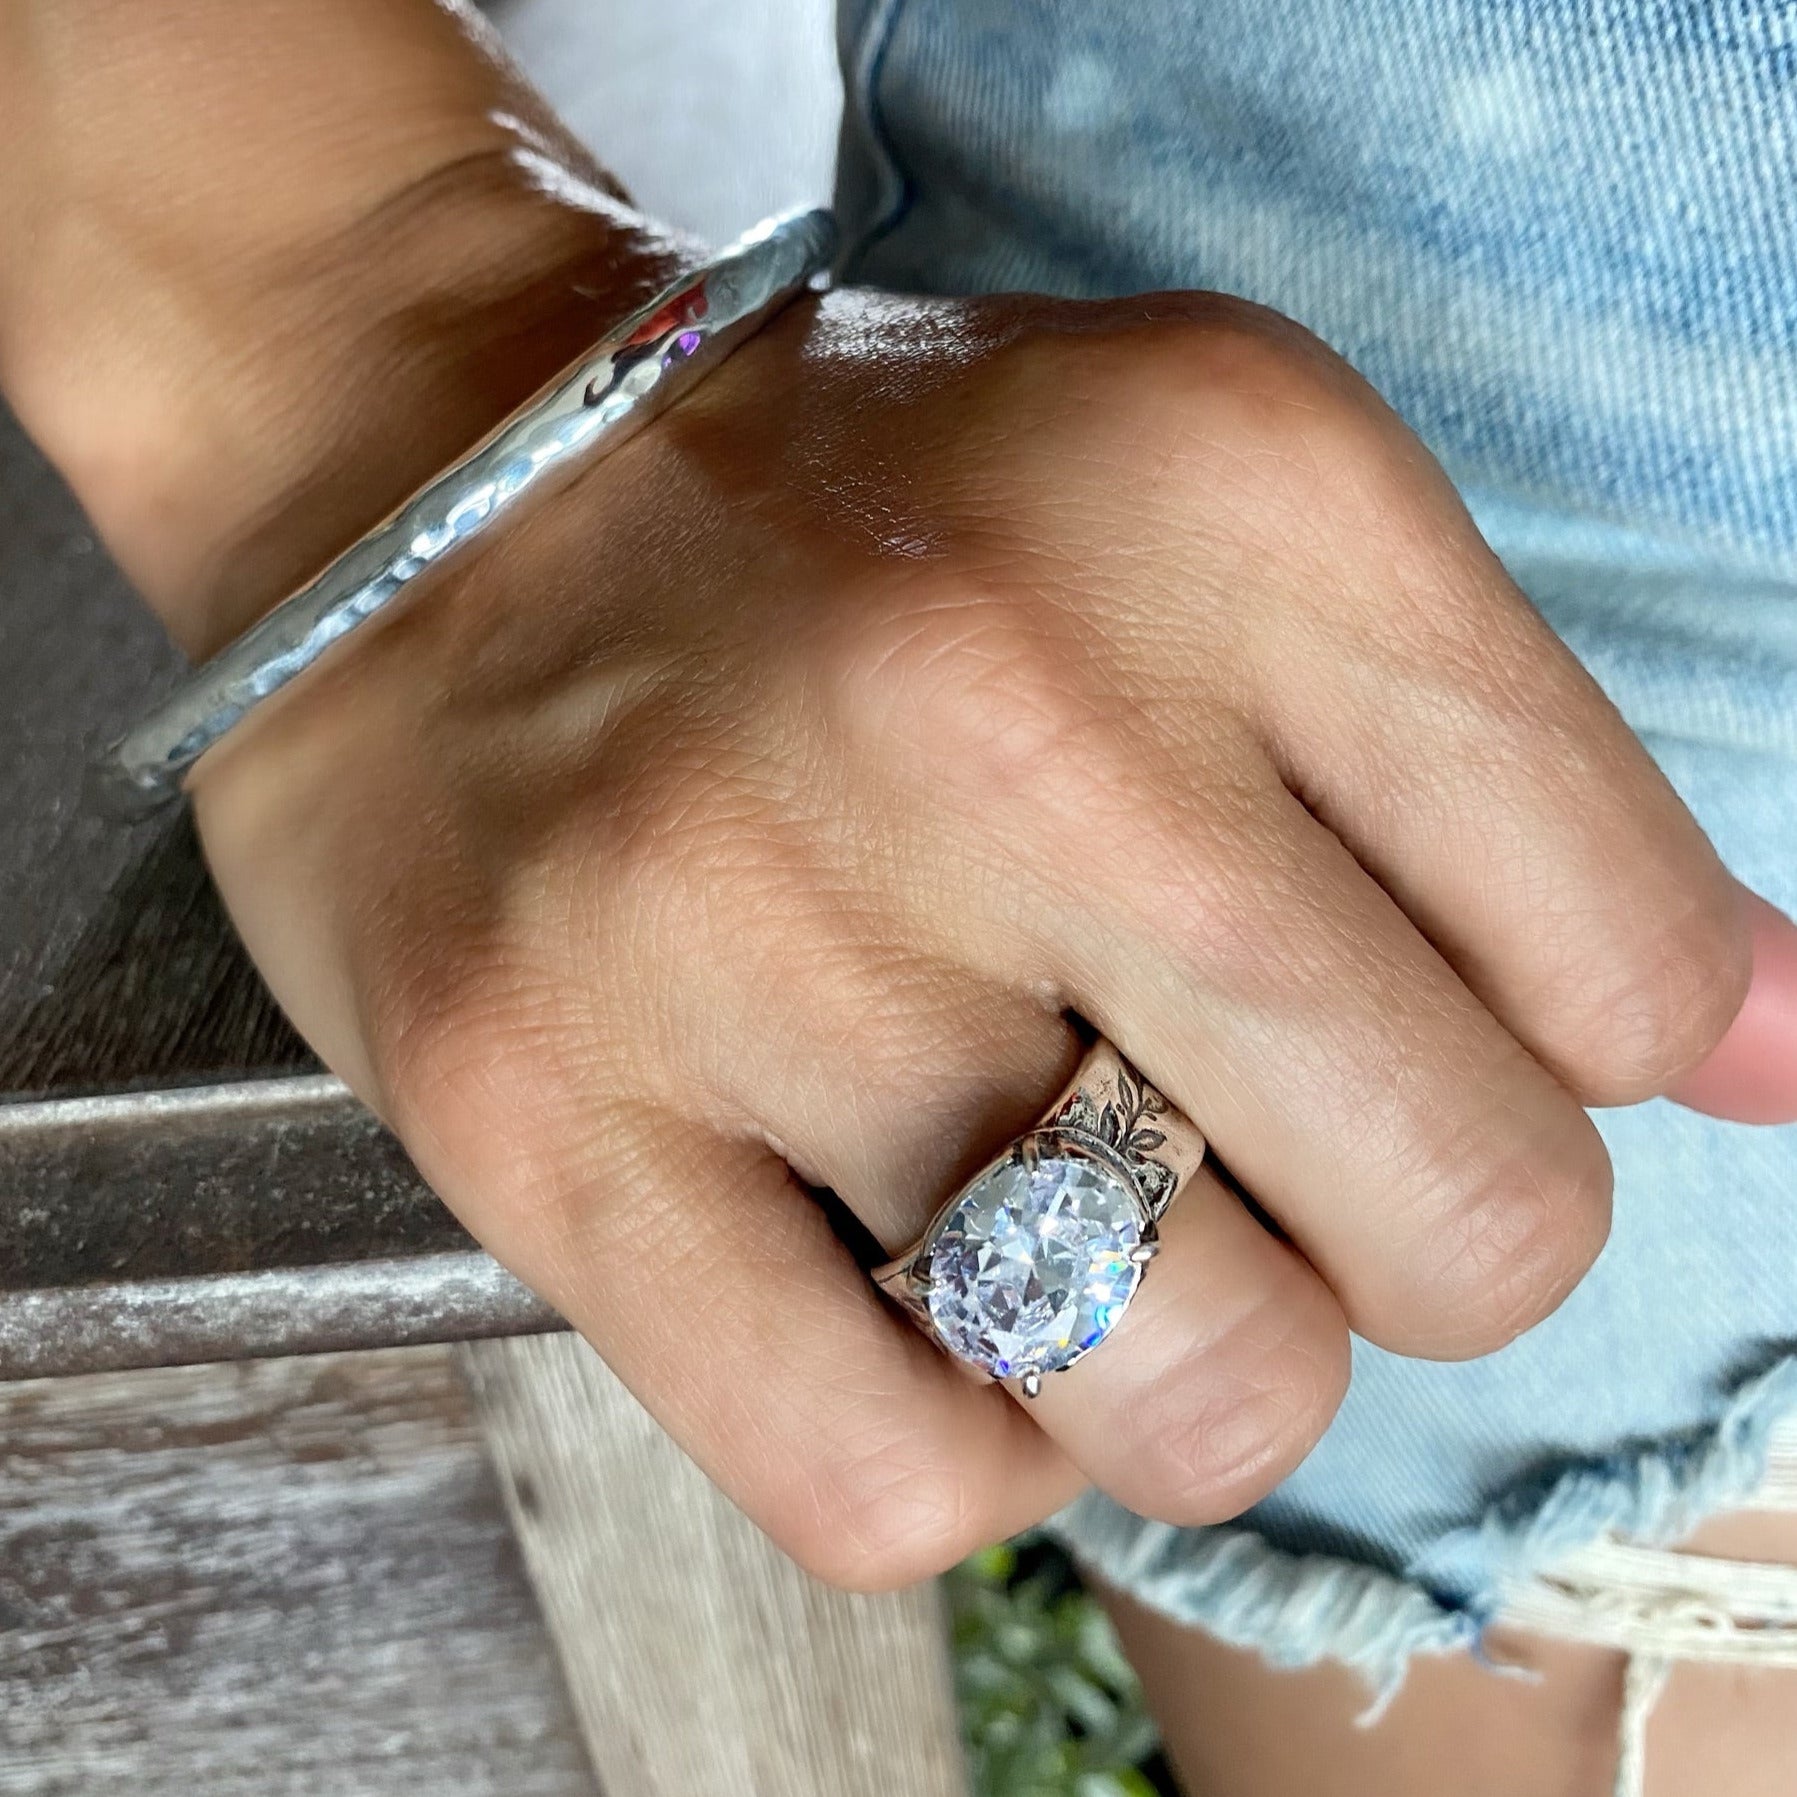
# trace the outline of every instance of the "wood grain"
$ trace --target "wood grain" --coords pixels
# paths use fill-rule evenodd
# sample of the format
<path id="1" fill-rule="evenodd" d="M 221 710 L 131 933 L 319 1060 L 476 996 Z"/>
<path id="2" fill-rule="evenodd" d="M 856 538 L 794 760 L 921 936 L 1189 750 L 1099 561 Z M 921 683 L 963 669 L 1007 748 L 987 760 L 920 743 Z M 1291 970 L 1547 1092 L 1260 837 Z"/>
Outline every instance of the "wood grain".
<path id="1" fill-rule="evenodd" d="M 597 1797 L 597 1790 L 450 1353 L 426 1349 L 34 1382 L 0 1388 L 0 1793 L 20 1797 Z"/>
<path id="2" fill-rule="evenodd" d="M 479 1342 L 461 1349 L 510 1509 L 600 1780 L 609 1791 L 652 1797 L 965 1797 L 942 1619 L 934 1586 L 872 1598 L 828 1590 L 803 1574 L 717 1493 L 578 1337 Z"/>

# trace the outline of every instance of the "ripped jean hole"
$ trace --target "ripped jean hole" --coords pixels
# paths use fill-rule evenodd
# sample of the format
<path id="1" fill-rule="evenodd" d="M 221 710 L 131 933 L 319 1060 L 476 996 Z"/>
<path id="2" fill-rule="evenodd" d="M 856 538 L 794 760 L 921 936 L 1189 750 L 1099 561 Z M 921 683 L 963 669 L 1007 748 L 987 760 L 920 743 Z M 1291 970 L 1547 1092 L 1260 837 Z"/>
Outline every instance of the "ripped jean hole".
<path id="1" fill-rule="evenodd" d="M 1247 1522 L 1190 1531 L 1134 1516 L 1098 1492 L 1088 1492 L 1043 1525 L 1080 1565 L 1154 1611 L 1231 1645 L 1256 1650 L 1269 1665 L 1293 1670 L 1331 1660 L 1355 1671 L 1370 1689 L 1362 1726 L 1376 1725 L 1401 1688 L 1412 1658 L 1480 1651 L 1487 1632 L 1512 1594 L 1532 1592 L 1596 1543 L 1666 1545 L 1681 1541 L 1709 1517 L 1777 1499 L 1763 1494 L 1789 1487 L 1792 1431 L 1797 1429 L 1797 1352 L 1786 1352 L 1775 1364 L 1733 1391 L 1712 1423 L 1685 1436 L 1619 1448 L 1610 1454 L 1543 1469 L 1472 1522 L 1447 1532 L 1399 1572 L 1327 1554 L 1292 1553 L 1273 1546 Z"/>
<path id="2" fill-rule="evenodd" d="M 1643 1797 L 1646 1773 L 1646 1732 L 1651 1713 L 1674 1667 L 1681 1662 L 1797 1669 L 1797 1566 L 1704 1557 L 1605 1537 L 1587 1544 L 1503 1589 L 1498 1614 L 1501 1622 L 1541 1637 L 1621 1651 L 1627 1657 L 1613 1797 Z M 1797 1421 L 1786 1419 L 1768 1439 L 1764 1478 L 1743 1500 L 1743 1508 L 1797 1515 Z"/>

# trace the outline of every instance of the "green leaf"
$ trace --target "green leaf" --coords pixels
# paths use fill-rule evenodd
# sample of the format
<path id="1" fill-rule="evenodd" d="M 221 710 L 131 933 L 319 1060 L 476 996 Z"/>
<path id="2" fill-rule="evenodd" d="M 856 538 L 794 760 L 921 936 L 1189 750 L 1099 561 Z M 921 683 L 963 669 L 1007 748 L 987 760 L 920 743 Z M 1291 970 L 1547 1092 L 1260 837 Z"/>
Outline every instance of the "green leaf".
<path id="1" fill-rule="evenodd" d="M 963 1570 L 974 1578 L 987 1583 L 1003 1584 L 1011 1578 L 1016 1568 L 1017 1556 L 1015 1548 L 1008 1542 L 999 1542 L 978 1551 L 963 1563 Z"/>
<path id="2" fill-rule="evenodd" d="M 1156 1744 L 1137 1681 L 1101 1608 L 1075 1584 L 1070 1567 L 1042 1538 L 1030 1537 L 1025 1548 L 1009 1543 L 974 1556 L 945 1579 L 956 1662 L 956 1686 L 975 1797 L 1153 1797 L 1153 1788 L 1137 1769 Z"/>

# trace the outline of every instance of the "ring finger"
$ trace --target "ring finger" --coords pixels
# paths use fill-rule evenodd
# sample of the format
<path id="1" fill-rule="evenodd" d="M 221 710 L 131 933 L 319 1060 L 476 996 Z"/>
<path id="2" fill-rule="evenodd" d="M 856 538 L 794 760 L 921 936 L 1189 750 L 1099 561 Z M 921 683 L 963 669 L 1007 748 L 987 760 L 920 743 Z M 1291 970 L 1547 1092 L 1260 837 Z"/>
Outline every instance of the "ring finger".
<path id="1" fill-rule="evenodd" d="M 1349 1337 L 1339 1305 L 1303 1256 L 1268 1233 L 1208 1165 L 1188 1181 L 1160 1224 L 1160 1251 L 1112 1335 L 1074 1366 L 1045 1379 L 1029 1413 L 1089 1479 L 1138 1513 L 1189 1526 L 1234 1515 L 1276 1485 L 1320 1436 L 1346 1388 Z M 831 1186 L 892 1251 L 910 1245 L 944 1199 L 989 1156 L 1036 1122 L 1077 1058 L 1077 1041 L 1059 1015 L 968 975 L 873 948 L 808 957 L 808 976 L 780 982 L 776 1013 L 739 944 L 738 969 L 750 975 L 737 1002 L 756 1005 L 768 1053 L 756 1063 L 753 1086 L 731 1095 L 810 1179 Z M 821 1053 L 818 1043 L 861 1043 L 856 1054 Z M 712 984 L 712 1003 L 734 1002 Z"/>

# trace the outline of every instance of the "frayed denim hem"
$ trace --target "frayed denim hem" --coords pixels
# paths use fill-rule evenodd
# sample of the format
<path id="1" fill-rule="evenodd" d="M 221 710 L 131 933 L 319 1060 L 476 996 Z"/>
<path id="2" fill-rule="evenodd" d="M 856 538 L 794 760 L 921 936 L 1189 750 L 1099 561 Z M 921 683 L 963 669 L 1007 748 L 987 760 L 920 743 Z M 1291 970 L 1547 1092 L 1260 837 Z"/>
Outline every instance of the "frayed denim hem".
<path id="1" fill-rule="evenodd" d="M 1334 1658 L 1361 1673 L 1376 1693 L 1368 1719 L 1376 1718 L 1400 1689 L 1413 1654 L 1450 1652 L 1475 1645 L 1480 1628 L 1471 1615 L 1445 1607 L 1423 1589 L 1377 1568 L 1329 1556 L 1292 1554 L 1273 1547 L 1253 1531 L 1233 1524 L 1192 1531 L 1144 1520 L 1093 1492 L 1051 1518 L 1046 1527 L 1079 1564 L 1138 1601 L 1178 1622 L 1197 1627 L 1232 1646 L 1255 1649 L 1272 1665 L 1292 1670 Z"/>
<path id="2" fill-rule="evenodd" d="M 1651 1547 L 1681 1540 L 1708 1516 L 1745 1505 L 1765 1477 L 1769 1439 L 1779 1422 L 1797 1418 L 1797 1355 L 1739 1387 L 1715 1423 L 1688 1436 L 1550 1468 L 1504 1494 L 1480 1521 L 1446 1535 L 1398 1574 L 1333 1556 L 1290 1554 L 1240 1524 L 1189 1531 L 1141 1519 L 1098 1494 L 1087 1494 L 1048 1521 L 1047 1530 L 1087 1569 L 1150 1608 L 1290 1670 L 1336 1660 L 1361 1674 L 1373 1695 L 1362 1722 L 1375 1722 L 1401 1688 L 1413 1655 L 1477 1652 L 1511 1594 L 1566 1555 L 1603 1537 L 1615 1537 Z"/>

